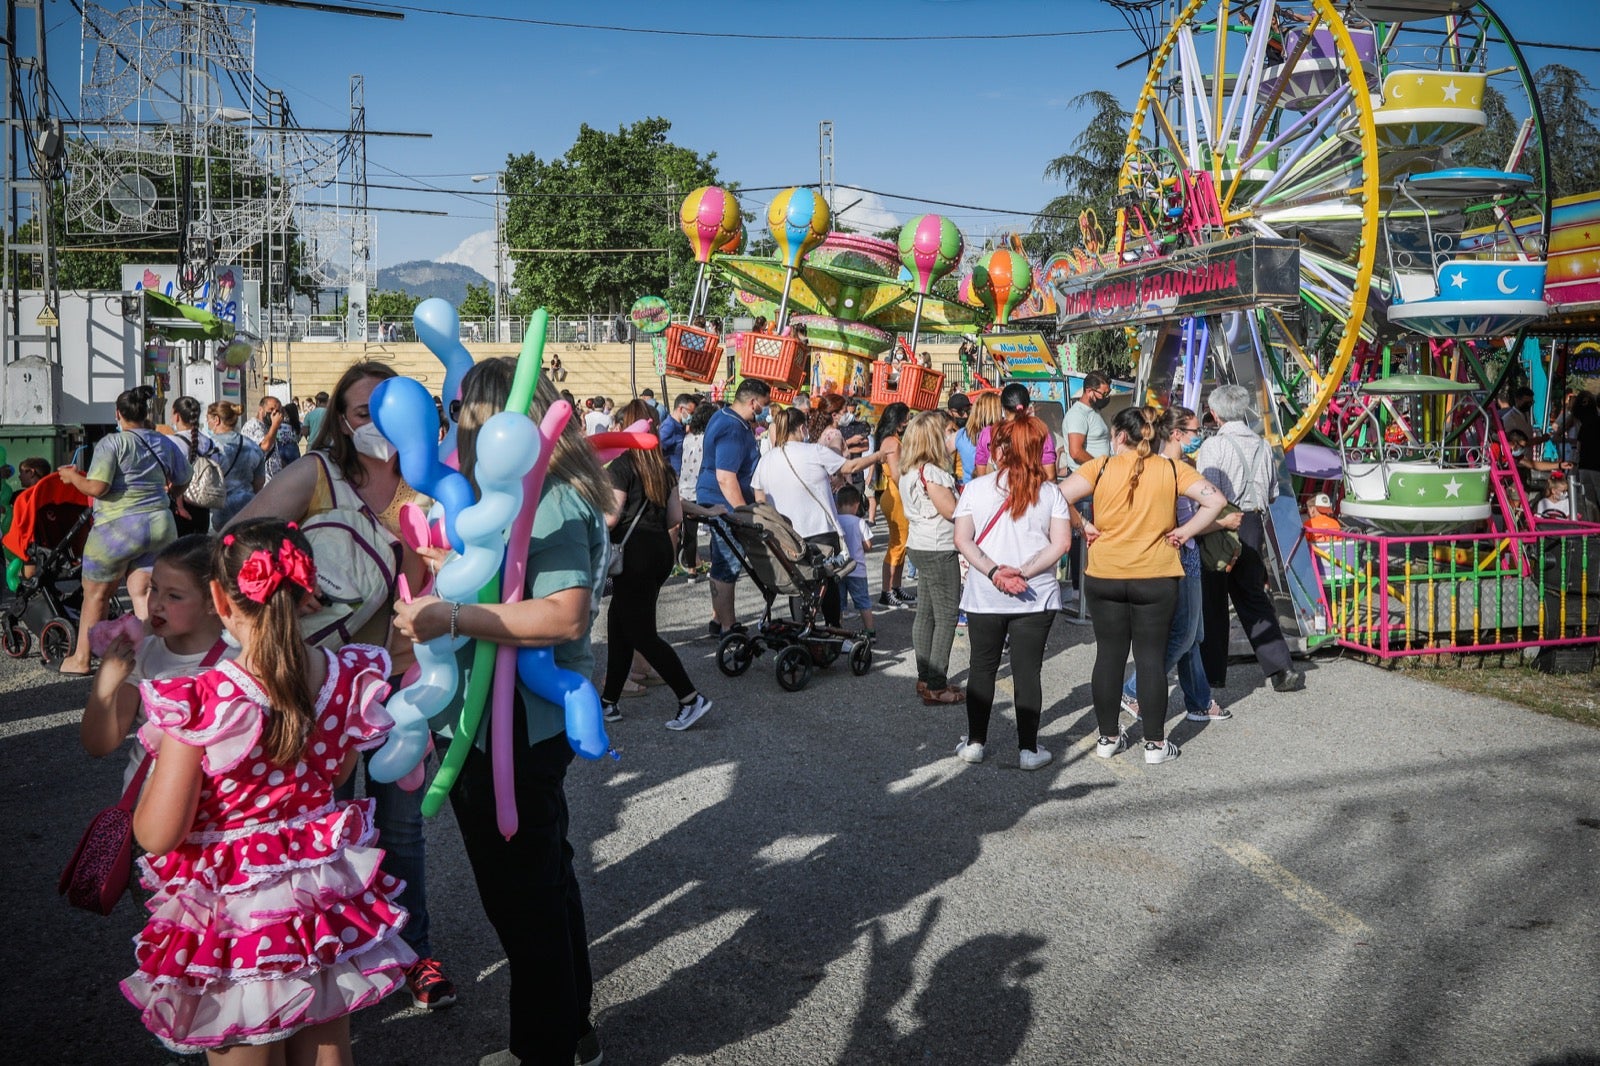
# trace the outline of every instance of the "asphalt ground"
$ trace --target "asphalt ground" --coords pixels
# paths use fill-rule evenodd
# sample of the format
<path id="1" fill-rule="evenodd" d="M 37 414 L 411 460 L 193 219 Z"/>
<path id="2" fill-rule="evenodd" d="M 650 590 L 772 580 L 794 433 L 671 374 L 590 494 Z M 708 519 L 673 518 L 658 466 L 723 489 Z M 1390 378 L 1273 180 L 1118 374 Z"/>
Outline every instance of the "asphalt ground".
<path id="1" fill-rule="evenodd" d="M 664 590 L 660 623 L 715 708 L 689 732 L 666 731 L 673 700 L 662 688 L 623 703 L 626 719 L 610 728 L 622 759 L 574 763 L 567 784 L 596 977 L 595 1008 L 609 1064 L 716 1063 L 1600 1063 L 1600 736 L 1592 730 L 1337 658 L 1311 661 L 1304 693 L 1275 695 L 1252 663 L 1235 665 L 1220 696 L 1233 721 L 1172 724 L 1181 759 L 1148 767 L 1137 751 L 1095 759 L 1088 692 L 1093 630 L 1057 622 L 1048 646 L 1043 742 L 1058 758 L 1042 772 L 1019 771 L 1005 672 L 987 763 L 970 767 L 952 756 L 965 722 L 961 706 L 926 708 L 914 698 L 909 609 L 880 615 L 879 657 L 867 677 L 854 678 L 841 660 L 794 695 L 777 687 L 770 654 L 737 680 L 715 668 L 706 585 L 678 580 Z M 128 971 L 143 910 L 126 899 L 108 919 L 73 910 L 55 894 L 56 879 L 92 812 L 116 801 L 122 762 L 85 757 L 75 735 L 88 684 L 10 660 L 0 663 L 0 839 L 8 856 L 0 896 L 13 924 L 0 949 L 6 1063 L 165 1064 L 176 1060 L 145 1033 L 115 985 Z M 428 1015 L 396 997 L 354 1019 L 356 1060 L 365 1064 L 468 1065 L 505 1045 L 506 971 L 447 810 L 431 823 L 429 888 L 435 950 L 461 991 L 455 1008 Z M 741 583 L 741 617 L 753 621 L 760 601 Z M 957 635 L 952 676 L 964 680 L 967 646 Z"/>

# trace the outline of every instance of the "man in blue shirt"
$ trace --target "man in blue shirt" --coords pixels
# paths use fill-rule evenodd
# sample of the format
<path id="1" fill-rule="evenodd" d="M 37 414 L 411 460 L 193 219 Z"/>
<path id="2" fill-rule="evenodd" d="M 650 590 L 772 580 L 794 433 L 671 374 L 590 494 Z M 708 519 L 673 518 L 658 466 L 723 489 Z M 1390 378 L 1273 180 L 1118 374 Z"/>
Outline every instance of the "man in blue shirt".
<path id="1" fill-rule="evenodd" d="M 675 474 L 681 474 L 682 450 L 686 425 L 698 404 L 698 397 L 685 393 L 677 395 L 672 414 L 662 420 L 658 432 L 660 452 Z"/>
<path id="2" fill-rule="evenodd" d="M 696 487 L 696 501 L 703 507 L 723 507 L 731 510 L 753 501 L 752 477 L 759 458 L 759 448 L 752 426 L 765 410 L 770 398 L 770 386 L 759 380 L 746 379 L 739 384 L 731 403 L 717 412 L 710 420 L 703 435 L 703 461 Z M 734 628 L 734 585 L 740 569 L 738 559 L 716 534 L 710 538 L 710 581 L 714 621 L 709 623 L 710 635 L 719 638 Z"/>
<path id="3" fill-rule="evenodd" d="M 651 408 L 655 413 L 658 421 L 663 420 L 666 416 L 666 410 L 662 404 L 657 401 L 653 389 L 647 387 L 640 394 L 640 398 L 646 401 Z"/>

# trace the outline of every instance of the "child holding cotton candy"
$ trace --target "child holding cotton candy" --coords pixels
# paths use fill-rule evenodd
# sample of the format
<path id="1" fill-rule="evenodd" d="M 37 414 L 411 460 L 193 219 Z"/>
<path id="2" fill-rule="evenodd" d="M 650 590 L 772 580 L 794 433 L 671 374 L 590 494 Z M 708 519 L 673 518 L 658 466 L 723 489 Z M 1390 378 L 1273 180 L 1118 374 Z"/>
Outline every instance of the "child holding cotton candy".
<path id="1" fill-rule="evenodd" d="M 206 535 L 191 535 L 180 538 L 157 554 L 151 574 L 148 632 L 132 612 L 94 626 L 90 633 L 91 651 L 102 659 L 80 725 L 80 741 L 89 753 L 99 758 L 117 749 L 135 726 L 144 724 L 138 689 L 143 680 L 189 677 L 224 658 L 233 658 L 238 652 L 223 640 L 223 626 L 211 602 L 210 587 L 212 539 Z M 145 759 L 144 747 L 134 742 L 124 781 L 126 786 Z"/>
<path id="2" fill-rule="evenodd" d="M 120 985 L 152 1033 L 177 1053 L 207 1052 L 210 1063 L 250 1066 L 285 1060 L 275 1043 L 286 1042 L 289 1062 L 350 1062 L 348 1015 L 402 987 L 414 954 L 397 935 L 408 915 L 394 900 L 402 884 L 379 868 L 384 853 L 374 845 L 372 801 L 336 802 L 332 790 L 352 772 L 360 750 L 379 745 L 391 722 L 381 702 L 388 692 L 389 657 L 382 648 L 351 644 L 334 653 L 305 644 L 298 618 L 318 590 L 310 546 L 295 525 L 264 518 L 239 524 L 214 547 L 208 591 L 215 611 L 241 648 L 239 658 L 190 678 L 145 681 L 140 691 L 149 720 L 138 735 L 156 763 L 133 816 L 135 838 L 152 854 L 138 863 L 152 918 L 135 940 L 138 969 Z"/>

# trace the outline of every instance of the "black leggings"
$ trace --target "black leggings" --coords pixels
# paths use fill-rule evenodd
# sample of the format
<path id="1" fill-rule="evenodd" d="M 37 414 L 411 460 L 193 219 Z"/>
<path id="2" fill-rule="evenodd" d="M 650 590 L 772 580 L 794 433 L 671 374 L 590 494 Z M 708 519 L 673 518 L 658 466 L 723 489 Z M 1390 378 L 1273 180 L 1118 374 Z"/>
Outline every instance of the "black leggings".
<path id="1" fill-rule="evenodd" d="M 968 613 L 970 660 L 966 700 L 969 742 L 987 743 L 987 732 L 993 705 L 996 679 L 1006 638 L 1010 637 L 1010 656 L 1020 750 L 1037 751 L 1037 740 L 1042 711 L 1042 688 L 1041 675 L 1044 647 L 1056 614 L 1054 610 L 1022 614 Z"/>
<path id="2" fill-rule="evenodd" d="M 672 546 L 666 534 L 641 530 L 629 539 L 625 549 L 623 571 L 613 579 L 613 590 L 607 616 L 607 667 L 602 700 L 616 703 L 628 678 L 635 651 L 639 652 L 674 692 L 680 701 L 687 699 L 696 691 L 674 649 L 658 634 L 657 609 L 660 590 L 672 567 Z"/>
<path id="3" fill-rule="evenodd" d="M 1178 596 L 1179 578 L 1110 579 L 1085 575 L 1083 589 L 1094 623 L 1097 651 L 1090 687 L 1100 736 L 1114 737 L 1118 734 L 1120 699 L 1130 644 L 1136 669 L 1139 707 L 1146 741 L 1163 741 L 1169 693 L 1164 653 Z"/>
<path id="4" fill-rule="evenodd" d="M 828 626 L 838 628 L 841 623 L 841 599 L 839 582 L 831 576 L 824 580 L 820 606 L 824 620 Z M 806 542 L 820 545 L 829 556 L 836 555 L 842 550 L 838 534 L 832 531 L 825 533 L 805 537 Z"/>

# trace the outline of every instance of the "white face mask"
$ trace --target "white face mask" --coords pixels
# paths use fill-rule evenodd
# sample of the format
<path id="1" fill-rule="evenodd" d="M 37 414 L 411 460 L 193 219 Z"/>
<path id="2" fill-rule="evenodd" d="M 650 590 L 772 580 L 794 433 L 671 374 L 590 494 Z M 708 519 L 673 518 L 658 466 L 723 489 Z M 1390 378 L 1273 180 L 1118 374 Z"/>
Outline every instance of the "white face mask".
<path id="1" fill-rule="evenodd" d="M 395 455 L 394 447 L 383 435 L 375 423 L 369 422 L 358 428 L 352 429 L 352 442 L 357 452 L 380 461 L 386 461 Z M 347 420 L 346 427 L 350 428 Z"/>

